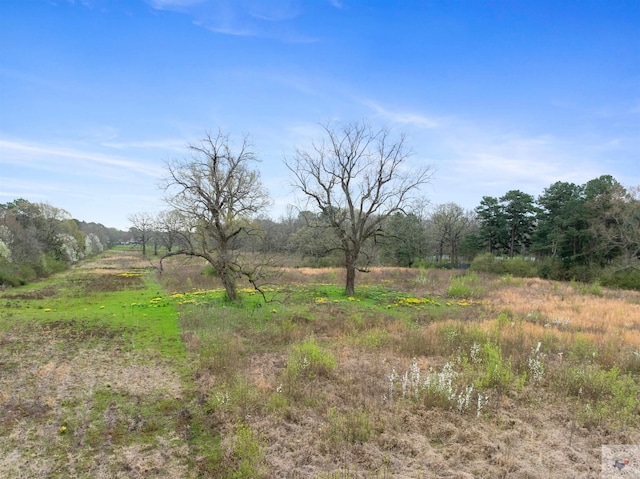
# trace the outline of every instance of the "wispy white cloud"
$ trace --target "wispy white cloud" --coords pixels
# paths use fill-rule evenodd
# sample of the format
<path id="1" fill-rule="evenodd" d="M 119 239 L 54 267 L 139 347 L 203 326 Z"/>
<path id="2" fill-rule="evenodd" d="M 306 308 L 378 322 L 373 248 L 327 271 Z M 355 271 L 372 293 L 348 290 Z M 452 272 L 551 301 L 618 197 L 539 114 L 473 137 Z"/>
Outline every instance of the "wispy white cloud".
<path id="1" fill-rule="evenodd" d="M 450 156 L 438 159 L 442 166 L 438 169 L 445 174 L 441 179 L 442 184 L 453 186 L 452 191 L 470 207 L 477 204 L 482 196 L 499 196 L 514 188 L 536 196 L 542 193 L 543 189 L 558 181 L 565 181 L 581 184 L 608 172 L 598 157 L 588 153 L 588 148 L 577 145 L 571 140 L 562 139 L 549 135 L 528 135 L 521 133 L 492 132 L 490 128 L 474 127 L 467 124 L 453 127 L 445 133 L 445 150 Z"/>
<path id="2" fill-rule="evenodd" d="M 146 0 L 153 9 L 175 11 L 191 16 L 194 24 L 219 34 L 238 36 L 271 38 L 290 43 L 309 43 L 317 41 L 317 39 L 301 33 L 290 23 L 304 12 L 303 3 L 299 0 L 285 0 L 276 2 L 257 0 Z"/>
<path id="3" fill-rule="evenodd" d="M 161 195 L 158 189 L 158 180 L 165 172 L 162 168 L 141 160 L 135 160 L 119 155 L 115 155 L 94 151 L 100 146 L 90 149 L 32 141 L 0 138 L 0 202 L 22 197 L 32 201 L 42 201 L 67 210 L 74 218 L 97 222 L 127 230 L 128 226 L 126 219 L 129 214 L 139 211 L 155 212 L 162 207 Z"/>
<path id="4" fill-rule="evenodd" d="M 208 0 L 148 0 L 148 2 L 153 8 L 167 10 L 172 10 L 181 9 L 194 6 L 200 4 L 207 3 Z"/>
<path id="5" fill-rule="evenodd" d="M 65 172 L 69 174 L 104 175 L 116 178 L 122 178 L 125 173 L 154 177 L 158 177 L 162 174 L 162 170 L 154 165 L 150 165 L 142 161 L 135 161 L 118 156 L 99 153 L 58 146 L 0 139 L 0 164 L 10 164 L 33 169 L 48 171 Z"/>
<path id="6" fill-rule="evenodd" d="M 372 110 L 377 116 L 381 117 L 387 121 L 415 127 L 423 129 L 432 129 L 438 127 L 440 124 L 441 120 L 417 113 L 406 111 L 395 111 L 385 108 L 375 101 L 368 99 L 362 99 L 361 103 Z"/>
<path id="7" fill-rule="evenodd" d="M 107 147 L 121 150 L 132 149 L 156 149 L 177 151 L 182 152 L 186 151 L 186 141 L 183 139 L 161 139 L 157 140 L 124 141 L 110 141 L 102 142 L 101 145 Z"/>
<path id="8" fill-rule="evenodd" d="M 46 199 L 51 194 L 58 194 L 69 190 L 60 184 L 52 184 L 49 182 L 31 179 L 27 180 L 19 178 L 2 176 L 2 181 L 5 185 L 0 190 L 0 198 L 6 198 L 12 200 L 18 198 L 27 198 L 32 201 L 37 201 Z"/>

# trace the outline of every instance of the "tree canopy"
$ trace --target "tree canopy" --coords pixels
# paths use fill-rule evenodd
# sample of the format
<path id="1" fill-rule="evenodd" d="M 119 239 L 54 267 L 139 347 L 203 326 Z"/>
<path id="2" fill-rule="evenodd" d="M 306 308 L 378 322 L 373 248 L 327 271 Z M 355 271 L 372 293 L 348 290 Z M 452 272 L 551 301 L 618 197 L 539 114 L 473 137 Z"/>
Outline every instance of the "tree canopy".
<path id="1" fill-rule="evenodd" d="M 418 195 L 420 187 L 431 179 L 431 170 L 427 167 L 409 169 L 407 163 L 411 154 L 407 147 L 404 135 L 394 136 L 387 128 L 375 129 L 366 122 L 326 123 L 322 125 L 323 137 L 306 148 L 297 148 L 294 156 L 284 161 L 294 177 L 294 185 L 320 213 L 334 234 L 334 248 L 342 252 L 346 271 L 345 294 L 354 295 L 356 271 L 367 267 L 368 260 L 365 250 L 366 243 L 384 235 L 384 221 L 395 213 L 404 211 L 414 195 Z"/>

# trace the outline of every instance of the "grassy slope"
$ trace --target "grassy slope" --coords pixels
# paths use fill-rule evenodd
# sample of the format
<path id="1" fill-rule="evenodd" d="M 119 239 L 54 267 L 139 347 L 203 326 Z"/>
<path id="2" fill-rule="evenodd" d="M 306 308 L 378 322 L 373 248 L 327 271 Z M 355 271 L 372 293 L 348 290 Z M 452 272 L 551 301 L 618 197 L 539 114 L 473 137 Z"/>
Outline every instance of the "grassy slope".
<path id="1" fill-rule="evenodd" d="M 180 340 L 175 307 L 160 304 L 154 299 L 163 296 L 155 282 L 141 269 L 132 269 L 128 262 L 135 264 L 135 258 L 121 258 L 122 253 L 110 252 L 101 260 L 108 265 L 115 263 L 109 257 L 115 254 L 125 261 L 125 269 L 111 266 L 88 271 L 77 269 L 70 273 L 27 287 L 3 293 L 0 326 L 0 408 L 0 477 L 168 477 L 186 476 L 188 468 L 188 449 L 184 440 L 185 430 L 178 412 L 183 409 L 189 383 L 183 344 Z"/>
<path id="2" fill-rule="evenodd" d="M 573 286 L 535 280 L 456 278 L 449 272 L 383 269 L 362 277 L 357 296 L 347 299 L 335 285 L 341 273 L 334 270 L 291 270 L 269 294 L 278 301 L 264 305 L 247 289 L 240 305 L 227 304 L 201 273 L 201 265 L 173 260 L 163 279 L 164 290 L 128 252 L 111 252 L 98 261 L 56 279 L 3 293 L 0 302 L 0 477 L 294 477 L 298 478 L 413 477 L 559 478 L 600 477 L 600 445 L 640 442 L 638 396 L 640 309 L 638 296 L 579 290 Z"/>

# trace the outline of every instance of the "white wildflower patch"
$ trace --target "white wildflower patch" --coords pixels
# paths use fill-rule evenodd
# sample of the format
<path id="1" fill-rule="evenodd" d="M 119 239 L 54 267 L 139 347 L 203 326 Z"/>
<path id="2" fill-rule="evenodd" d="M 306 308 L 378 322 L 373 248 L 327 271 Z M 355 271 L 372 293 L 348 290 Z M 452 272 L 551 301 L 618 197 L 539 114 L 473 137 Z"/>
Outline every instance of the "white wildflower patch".
<path id="1" fill-rule="evenodd" d="M 530 376 L 531 380 L 535 383 L 538 384 L 543 380 L 545 371 L 545 366 L 543 360 L 544 354 L 540 352 L 541 342 L 538 342 L 536 348 L 532 348 L 532 352 L 528 359 L 527 363 Z"/>
<path id="2" fill-rule="evenodd" d="M 461 414 L 468 412 L 477 404 L 480 409 L 488 400 L 488 396 L 483 396 L 475 391 L 473 385 L 466 385 L 460 388 L 456 385 L 459 375 L 452 362 L 447 362 L 440 371 L 430 368 L 426 371 L 421 370 L 415 357 L 411 362 L 409 369 L 402 374 L 398 374 L 394 368 L 387 377 L 388 385 L 388 394 L 383 398 L 392 402 L 399 387 L 403 399 L 408 398 L 415 400 L 423 400 L 429 404 L 434 403 L 457 411 Z"/>

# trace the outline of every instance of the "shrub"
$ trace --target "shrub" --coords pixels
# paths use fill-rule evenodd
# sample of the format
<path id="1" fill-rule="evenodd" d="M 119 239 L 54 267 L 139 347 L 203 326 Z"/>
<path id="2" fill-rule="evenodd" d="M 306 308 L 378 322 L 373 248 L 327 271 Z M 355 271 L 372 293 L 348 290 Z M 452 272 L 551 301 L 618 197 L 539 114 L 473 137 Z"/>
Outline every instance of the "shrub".
<path id="1" fill-rule="evenodd" d="M 355 444 L 368 442 L 372 431 L 372 425 L 365 410 L 358 409 L 344 413 L 338 412 L 336 408 L 332 407 L 328 412 L 327 418 L 328 420 L 328 427 L 326 431 L 326 439 L 332 450 L 340 447 L 345 443 Z"/>
<path id="2" fill-rule="evenodd" d="M 570 279 L 584 283 L 590 283 L 594 281 L 598 276 L 600 271 L 599 267 L 595 265 L 575 265 L 568 269 L 568 275 L 567 279 Z"/>
<path id="3" fill-rule="evenodd" d="M 614 367 L 608 371 L 604 370 L 597 366 L 590 365 L 586 367 L 578 366 L 568 368 L 565 372 L 564 388 L 570 395 L 582 398 L 586 400 L 598 401 L 611 396 L 616 383 L 620 378 L 620 372 L 618 368 Z"/>
<path id="4" fill-rule="evenodd" d="M 230 477 L 234 479 L 256 479 L 264 476 L 263 465 L 265 454 L 256 436 L 251 428 L 247 425 L 241 424 L 236 429 L 233 441 L 231 454 L 235 469 Z"/>
<path id="5" fill-rule="evenodd" d="M 504 264 L 504 260 L 496 258 L 493 254 L 489 253 L 485 253 L 475 257 L 471 264 L 471 270 L 476 271 L 483 272 L 501 275 L 505 273 Z"/>
<path id="6" fill-rule="evenodd" d="M 584 283 L 576 282 L 575 280 L 571 280 L 570 284 L 576 293 L 581 294 L 599 296 L 603 296 L 603 291 L 598 280 L 592 283 Z"/>
<path id="7" fill-rule="evenodd" d="M 300 377 L 309 379 L 320 376 L 328 377 L 336 367 L 336 359 L 330 351 L 318 345 L 314 339 L 311 338 L 294 346 L 288 358 L 286 369 L 287 374 L 292 380 Z"/>
<path id="8" fill-rule="evenodd" d="M 577 335 L 574 341 L 570 345 L 568 351 L 568 359 L 574 362 L 582 364 L 586 362 L 593 362 L 597 356 L 598 352 L 597 346 L 589 339 L 581 335 Z"/>
<path id="9" fill-rule="evenodd" d="M 558 280 L 563 281 L 569 279 L 568 271 L 561 260 L 550 258 L 545 258 L 542 260 L 537 262 L 538 268 L 538 276 L 543 279 Z"/>
<path id="10" fill-rule="evenodd" d="M 601 275 L 600 281 L 603 286 L 614 288 L 640 290 L 640 269 L 633 267 L 628 267 L 620 270 L 606 272 Z"/>
<path id="11" fill-rule="evenodd" d="M 499 393 L 503 393 L 509 390 L 512 383 L 516 377 L 513 372 L 510 360 L 504 360 L 500 346 L 496 344 L 486 343 L 482 346 L 481 353 L 481 362 L 483 369 L 483 374 L 476 382 L 477 387 L 483 389 L 494 389 Z"/>
<path id="12" fill-rule="evenodd" d="M 447 296 L 454 298 L 479 298 L 483 296 L 484 290 L 479 277 L 474 273 L 473 273 L 452 277 L 447 293 Z"/>
<path id="13" fill-rule="evenodd" d="M 534 277 L 538 276 L 538 266 L 535 261 L 534 261 L 520 257 L 516 257 L 508 259 L 502 261 L 505 273 L 520 277 Z"/>
<path id="14" fill-rule="evenodd" d="M 592 365 L 585 367 L 571 367 L 564 370 L 564 375 L 556 384 L 561 390 L 578 399 L 577 405 L 578 409 L 577 414 L 583 425 L 589 427 L 601 425 L 603 422 L 623 424 L 634 427 L 640 423 L 640 403 L 637 399 L 640 394 L 640 388 L 632 378 L 621 374 L 619 369 L 615 366 L 608 370 Z"/>

